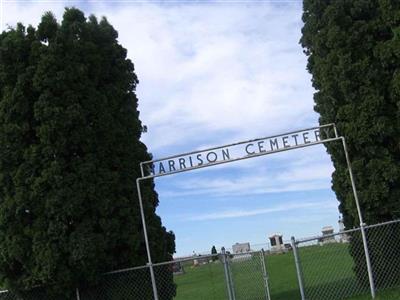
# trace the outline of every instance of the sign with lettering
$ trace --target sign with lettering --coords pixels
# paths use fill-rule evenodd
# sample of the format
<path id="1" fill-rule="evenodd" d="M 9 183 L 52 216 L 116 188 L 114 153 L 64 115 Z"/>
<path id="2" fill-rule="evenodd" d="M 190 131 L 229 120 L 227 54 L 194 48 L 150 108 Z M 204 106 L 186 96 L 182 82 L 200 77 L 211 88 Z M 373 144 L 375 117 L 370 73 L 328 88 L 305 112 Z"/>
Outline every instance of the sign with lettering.
<path id="1" fill-rule="evenodd" d="M 167 175 L 174 173 L 200 168 L 263 155 L 284 151 L 295 148 L 299 148 L 321 143 L 326 141 L 339 138 L 336 131 L 334 124 L 321 126 L 292 132 L 274 136 L 246 141 L 208 149 L 191 152 L 141 163 L 142 173 L 145 177 L 155 177 Z"/>

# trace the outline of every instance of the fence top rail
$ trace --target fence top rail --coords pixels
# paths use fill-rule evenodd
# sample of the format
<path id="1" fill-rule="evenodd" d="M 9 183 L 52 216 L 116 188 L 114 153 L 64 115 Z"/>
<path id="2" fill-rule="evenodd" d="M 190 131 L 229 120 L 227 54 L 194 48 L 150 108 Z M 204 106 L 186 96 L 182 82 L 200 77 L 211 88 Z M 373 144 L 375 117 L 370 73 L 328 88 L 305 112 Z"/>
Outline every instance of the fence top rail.
<path id="1" fill-rule="evenodd" d="M 223 254 L 222 253 L 218 253 L 216 254 L 212 254 L 196 256 L 191 257 L 179 258 L 169 261 L 161 262 L 152 264 L 153 267 L 171 264 L 184 262 L 202 259 L 210 259 L 214 257 L 218 257 Z M 142 269 L 149 267 L 149 265 L 141 265 L 143 266 L 139 266 L 121 269 L 103 273 L 103 275 L 106 275 L 119 273 L 132 271 Z M 227 253 L 224 255 L 231 256 L 229 255 L 235 256 L 239 256 L 257 254 L 264 250 L 263 249 L 261 250 L 256 250 L 243 253 Z"/>
<path id="2" fill-rule="evenodd" d="M 320 235 L 312 237 L 306 238 L 300 238 L 295 240 L 296 244 L 308 242 L 316 240 L 323 238 L 328 238 L 350 233 L 358 231 L 362 229 L 359 227 L 351 229 L 350 229 L 339 232 L 334 233 L 325 235 Z M 396 219 L 398 220 L 393 220 L 381 223 L 370 225 L 368 225 L 364 226 L 364 229 L 368 229 L 397 223 L 400 223 L 400 219 Z"/>
<path id="3" fill-rule="evenodd" d="M 218 257 L 221 255 L 224 255 L 221 253 L 216 253 L 218 254 L 213 254 L 197 256 L 190 257 L 179 259 L 179 258 L 172 260 L 174 261 L 169 261 L 157 263 L 153 263 L 152 265 L 155 266 L 159 266 L 168 264 L 184 262 L 196 260 L 201 259 L 205 259 L 209 258 Z M 242 253 L 227 253 L 226 251 L 225 255 L 230 256 L 240 256 L 256 254 L 257 254 L 264 250 L 253 250 L 248 252 Z"/>
<path id="4" fill-rule="evenodd" d="M 216 253 L 218 254 L 213 254 L 196 256 L 183 258 L 178 258 L 171 261 L 167 261 L 158 263 L 154 263 L 151 265 L 155 266 L 159 266 L 169 264 L 184 262 L 196 260 L 217 257 L 221 254 Z"/>
<path id="5" fill-rule="evenodd" d="M 239 255 L 252 254 L 256 254 L 262 252 L 264 250 L 265 252 L 265 249 L 263 248 L 259 250 L 251 250 L 247 252 L 241 253 L 227 253 L 230 255 Z"/>
<path id="6" fill-rule="evenodd" d="M 334 233 L 325 235 L 321 235 L 308 238 L 304 238 L 296 239 L 295 242 L 297 244 L 308 242 L 320 239 L 334 237 L 339 235 L 343 235 L 343 234 L 355 232 L 360 230 L 360 228 L 353 228 L 355 229 L 351 229 L 344 231 Z"/>
<path id="7" fill-rule="evenodd" d="M 381 223 L 380 223 L 369 225 L 364 226 L 364 228 L 368 229 L 371 228 L 387 225 L 393 224 L 396 223 L 400 223 L 400 219 L 396 219 L 398 220 L 393 220 Z"/>
<path id="8" fill-rule="evenodd" d="M 104 273 L 102 274 L 105 275 L 115 274 L 119 273 L 131 271 L 143 269 L 148 267 L 148 265 L 142 265 L 144 266 L 139 266 L 127 268 L 116 270 Z"/>

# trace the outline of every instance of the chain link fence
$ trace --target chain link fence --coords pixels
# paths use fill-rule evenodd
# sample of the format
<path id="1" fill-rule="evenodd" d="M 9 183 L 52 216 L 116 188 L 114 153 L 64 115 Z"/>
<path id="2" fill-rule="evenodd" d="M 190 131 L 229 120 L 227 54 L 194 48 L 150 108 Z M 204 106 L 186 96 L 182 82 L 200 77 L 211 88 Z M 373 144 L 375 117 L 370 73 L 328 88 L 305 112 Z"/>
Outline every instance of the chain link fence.
<path id="1" fill-rule="evenodd" d="M 384 224 L 374 225 L 366 227 L 366 233 L 368 241 L 368 245 L 375 285 L 377 291 L 400 286 L 400 221 L 396 221 L 390 222 Z"/>
<path id="2" fill-rule="evenodd" d="M 265 260 L 263 252 L 258 251 L 240 254 L 232 254 L 223 250 L 221 254 L 211 255 L 203 255 L 175 260 L 169 262 L 157 263 L 152 265 L 155 277 L 158 300 L 219 300 L 223 299 L 236 300 L 259 299 L 266 300 L 266 281 Z M 103 274 L 97 285 L 87 288 L 77 289 L 71 299 L 84 300 L 125 300 L 130 299 L 151 300 L 155 299 L 151 278 L 150 266 L 140 266 L 111 272 Z M 54 300 L 45 295 L 42 290 L 38 288 L 24 294 L 19 295 L 6 291 L 0 292 L 0 300 Z"/>
<path id="3" fill-rule="evenodd" d="M 400 286 L 400 220 L 373 225 L 307 239 L 296 240 L 293 238 L 293 247 L 297 257 L 296 264 L 302 299 L 312 300 L 323 299 L 345 299 L 356 295 L 373 293 L 380 290 Z M 367 243 L 363 244 L 362 229 L 365 233 Z M 367 260 L 370 260 L 371 270 L 370 274 L 367 267 Z M 372 284 L 368 281 L 371 274 Z"/>
<path id="4" fill-rule="evenodd" d="M 89 288 L 81 289 L 78 291 L 80 299 L 91 300 L 105 300 L 142 299 L 152 299 L 153 295 L 150 277 L 150 271 L 148 267 L 144 266 L 143 267 L 139 267 L 116 271 L 107 273 L 103 275 L 99 283 L 95 286 Z"/>
<path id="5" fill-rule="evenodd" d="M 173 270 L 173 273 L 167 271 L 165 263 L 157 264 L 154 266 L 156 277 L 157 279 L 157 273 L 166 283 L 166 274 L 173 274 L 173 279 L 176 289 L 175 295 L 165 290 L 160 289 L 160 285 L 161 281 L 157 281 L 158 292 L 160 299 L 175 299 L 179 300 L 190 299 L 211 299 L 209 300 L 223 299 L 227 299 L 227 294 L 225 282 L 223 262 L 220 255 L 203 255 L 181 260 L 177 260 L 168 263 L 168 267 Z"/>
<path id="6" fill-rule="evenodd" d="M 168 262 L 153 264 L 153 269 L 155 277 L 157 292 L 158 300 L 211 299 L 209 300 L 226 299 L 226 291 L 223 266 L 219 256 L 217 255 L 205 255 L 176 260 Z M 149 265 L 106 273 L 99 284 L 88 289 L 79 289 L 79 300 L 114 300 L 137 299 L 150 300 L 154 298 L 150 269 Z"/>
<path id="7" fill-rule="evenodd" d="M 23 291 L 18 294 L 13 293 L 6 291 L 0 291 L 0 300 L 33 300 L 46 299 L 46 294 L 43 288 L 39 287 L 27 291 Z"/>
<path id="8" fill-rule="evenodd" d="M 373 291 L 379 291 L 400 286 L 400 220 L 299 240 L 292 239 L 292 248 L 279 254 L 262 250 L 235 254 L 223 249 L 220 254 L 210 255 L 200 255 L 152 265 L 158 300 L 263 300 L 298 299 L 317 300 L 338 300 L 360 295 L 369 295 Z M 70 292 L 71 299 L 84 300 L 122 300 L 131 299 L 154 300 L 154 289 L 151 278 L 151 269 L 148 265 L 110 272 L 103 274 L 97 285 Z M 39 287 L 16 295 L 7 291 L 0 292 L 0 300 L 56 300 L 47 296 L 43 288 Z M 367 266 L 367 257 L 370 262 L 370 274 Z M 364 230 L 366 244 L 363 239 L 362 230 Z M 277 280 L 279 276 L 284 277 L 281 281 Z M 372 290 L 369 274 L 372 280 Z M 298 286 L 296 282 L 296 270 Z"/>
<path id="9" fill-rule="evenodd" d="M 350 296 L 364 293 L 368 293 L 368 280 L 365 282 L 359 282 L 355 270 L 355 264 L 352 256 L 350 253 L 350 246 L 349 242 L 340 240 L 341 234 L 323 238 L 319 237 L 311 240 L 303 241 L 298 241 L 298 248 L 297 250 L 301 267 L 305 295 L 307 299 L 345 299 Z M 365 261 L 363 249 L 362 247 L 353 252 L 353 256 L 365 266 Z M 346 238 L 350 240 L 354 238 L 358 238 L 361 232 L 356 231 L 354 232 L 349 232 Z"/>
<path id="10" fill-rule="evenodd" d="M 231 282 L 233 291 L 233 299 L 238 300 L 261 300 L 270 299 L 268 284 L 268 279 L 266 271 L 264 250 L 261 251 L 236 254 L 229 256 L 228 260 L 229 268 L 232 278 Z"/>

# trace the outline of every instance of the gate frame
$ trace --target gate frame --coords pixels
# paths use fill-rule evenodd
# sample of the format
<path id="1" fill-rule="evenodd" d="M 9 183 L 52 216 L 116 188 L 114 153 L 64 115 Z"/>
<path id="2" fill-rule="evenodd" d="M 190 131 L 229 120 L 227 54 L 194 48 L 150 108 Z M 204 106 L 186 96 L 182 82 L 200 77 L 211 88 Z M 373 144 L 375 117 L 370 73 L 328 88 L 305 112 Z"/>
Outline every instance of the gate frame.
<path id="1" fill-rule="evenodd" d="M 335 123 L 331 123 L 323 125 L 284 133 L 263 138 L 259 138 L 211 148 L 184 153 L 179 154 L 159 159 L 142 162 L 140 163 L 141 177 L 136 179 L 136 184 L 139 202 L 140 212 L 143 227 L 143 231 L 148 261 L 146 266 L 149 266 L 153 292 L 154 300 L 159 300 L 157 288 L 151 256 L 146 223 L 140 186 L 141 181 L 155 178 L 212 166 L 246 159 L 286 151 L 322 144 L 328 142 L 332 142 L 341 140 L 345 156 L 355 202 L 359 219 L 365 255 L 371 294 L 372 298 L 375 298 L 375 289 L 370 258 L 367 243 L 366 235 L 364 226 L 366 225 L 363 220 L 352 170 L 350 160 L 347 149 L 347 145 L 344 137 L 338 135 L 337 129 Z M 289 135 L 294 133 L 298 133 L 325 128 L 333 127 L 335 137 L 324 139 L 317 141 L 279 149 L 266 152 L 262 152 L 253 154 L 239 158 L 213 162 L 161 174 L 152 174 L 145 176 L 143 168 L 143 164 L 151 164 L 169 159 L 172 159 L 189 155 L 238 145 L 258 141 Z M 302 300 L 305 300 L 301 271 L 298 270 L 298 278 Z M 298 267 L 296 263 L 296 268 Z"/>

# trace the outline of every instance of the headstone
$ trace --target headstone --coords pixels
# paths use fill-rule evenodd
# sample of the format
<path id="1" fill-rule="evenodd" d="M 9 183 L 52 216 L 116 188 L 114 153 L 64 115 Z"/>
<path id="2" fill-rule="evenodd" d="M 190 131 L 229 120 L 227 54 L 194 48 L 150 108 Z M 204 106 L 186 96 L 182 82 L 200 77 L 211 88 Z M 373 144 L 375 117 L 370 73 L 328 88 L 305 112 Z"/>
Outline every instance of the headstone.
<path id="1" fill-rule="evenodd" d="M 233 253 L 236 254 L 247 253 L 251 251 L 250 248 L 250 243 L 237 243 L 232 246 Z"/>
<path id="2" fill-rule="evenodd" d="M 283 242 L 283 239 L 281 234 L 275 234 L 269 237 L 269 238 L 271 246 L 271 253 L 282 253 L 287 251 Z"/>
<path id="3" fill-rule="evenodd" d="M 337 242 L 335 238 L 336 237 L 332 235 L 334 232 L 334 228 L 331 226 L 324 226 L 321 231 L 322 231 L 322 236 L 319 240 L 320 244 L 322 245 L 330 243 L 335 243 Z"/>
<path id="4" fill-rule="evenodd" d="M 185 272 L 183 266 L 181 262 L 174 262 L 172 266 L 173 274 L 176 275 L 184 274 Z"/>

